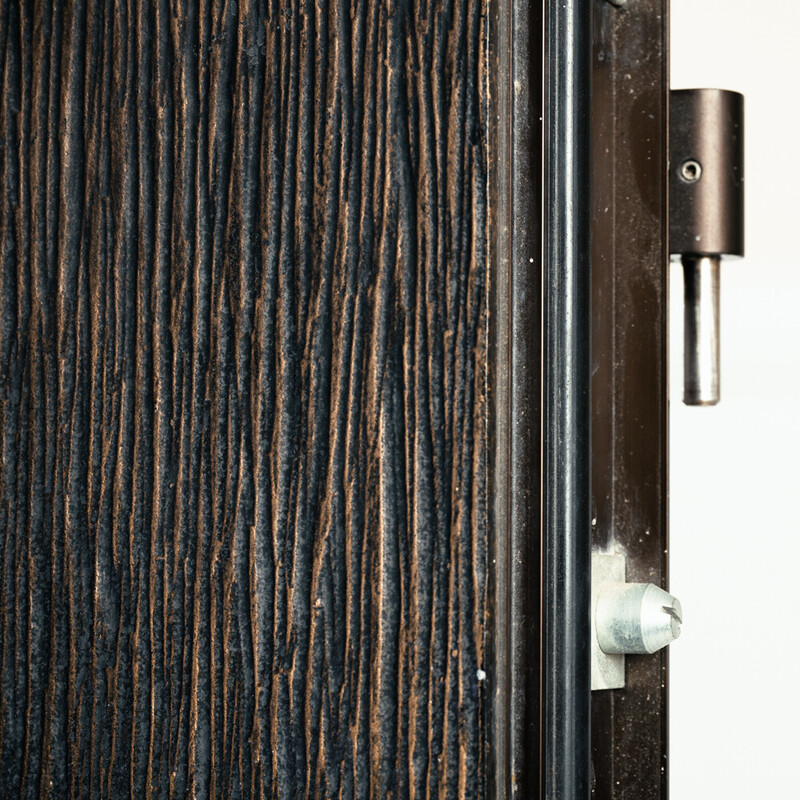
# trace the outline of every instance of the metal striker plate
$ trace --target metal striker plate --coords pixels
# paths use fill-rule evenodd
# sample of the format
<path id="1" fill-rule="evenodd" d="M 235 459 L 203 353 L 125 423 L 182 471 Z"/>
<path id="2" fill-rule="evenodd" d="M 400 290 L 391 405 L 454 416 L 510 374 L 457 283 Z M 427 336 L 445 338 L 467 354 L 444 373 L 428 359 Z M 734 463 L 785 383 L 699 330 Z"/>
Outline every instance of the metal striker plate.
<path id="1" fill-rule="evenodd" d="M 613 583 L 625 583 L 626 571 L 626 561 L 624 555 L 612 554 L 600 554 L 594 553 L 592 557 L 591 626 L 592 630 L 591 641 L 591 691 L 597 690 L 623 688 L 625 684 L 625 659 L 623 654 L 607 654 L 601 650 L 597 636 L 595 623 L 600 590 L 603 585 Z"/>

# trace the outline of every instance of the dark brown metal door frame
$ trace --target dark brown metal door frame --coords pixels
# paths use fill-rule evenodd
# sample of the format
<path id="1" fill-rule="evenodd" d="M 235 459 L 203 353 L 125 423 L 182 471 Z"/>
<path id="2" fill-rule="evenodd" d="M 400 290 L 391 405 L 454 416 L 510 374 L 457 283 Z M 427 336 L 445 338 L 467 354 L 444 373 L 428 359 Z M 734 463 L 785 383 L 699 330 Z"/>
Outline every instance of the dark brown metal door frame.
<path id="1" fill-rule="evenodd" d="M 494 716 L 494 794 L 499 797 L 581 798 L 588 794 L 590 782 L 589 724 L 590 470 L 590 144 L 591 0 L 564 3 L 547 0 L 537 4 L 514 1 L 498 6 L 494 35 L 498 68 L 489 94 L 497 100 L 497 128 L 490 129 L 492 232 L 494 350 L 491 357 L 495 438 L 492 461 L 494 572 L 496 682 L 490 684 Z"/>
<path id="2" fill-rule="evenodd" d="M 494 631 L 488 656 L 495 662 L 495 674 L 487 680 L 493 736 L 488 755 L 491 775 L 490 798 L 539 797 L 540 703 L 540 581 L 541 427 L 541 292 L 538 262 L 541 252 L 541 152 L 543 121 L 541 115 L 542 3 L 509 0 L 496 4 L 489 20 L 489 63 L 497 66 L 489 72 L 490 96 L 496 98 L 497 114 L 491 117 L 489 136 L 490 190 L 489 194 L 490 302 L 493 331 L 490 359 L 490 419 L 494 420 L 490 467 L 493 535 L 489 537 L 493 569 L 490 573 L 490 628 Z"/>
<path id="3" fill-rule="evenodd" d="M 210 4 L 171 3 L 7 4 L 0 21 L 2 176 L 0 300 L 6 313 L 0 335 L 0 577 L 0 794 L 11 796 L 331 796 L 448 796 L 577 800 L 590 791 L 589 710 L 595 797 L 651 798 L 666 793 L 666 654 L 629 658 L 626 689 L 589 696 L 589 560 L 591 548 L 625 551 L 630 579 L 666 584 L 666 263 L 667 1 L 631 0 L 621 9 L 603 0 L 502 0 L 498 2 Z"/>
<path id="4" fill-rule="evenodd" d="M 605 0 L 595 0 L 593 58 L 593 139 L 592 170 L 594 185 L 593 249 L 592 452 L 593 516 L 593 550 L 626 554 L 628 580 L 667 587 L 668 524 L 667 515 L 667 262 L 668 0 L 633 0 L 620 9 Z M 667 794 L 667 649 L 651 656 L 626 656 L 626 688 L 592 693 L 592 754 L 595 783 L 592 796 L 605 800 L 665 798 Z"/>
<path id="5" fill-rule="evenodd" d="M 544 202 L 548 157 L 548 55 L 545 26 L 548 3 L 502 3 L 490 21 L 490 61 L 497 58 L 498 69 L 490 78 L 490 94 L 498 103 L 497 127 L 490 130 L 490 200 L 493 340 L 490 417 L 495 421 L 492 457 L 494 642 L 497 671 L 491 690 L 494 739 L 490 748 L 494 797 L 585 797 L 575 742 L 560 751 L 552 748 L 559 717 L 548 715 L 547 663 L 554 664 L 546 626 L 548 553 L 544 520 L 554 499 L 546 494 L 548 440 L 545 375 L 550 357 L 543 335 L 548 297 L 546 248 L 552 231 Z M 591 537 L 592 551 L 621 552 L 627 556 L 628 580 L 667 585 L 667 244 L 668 7 L 666 0 L 636 0 L 620 8 L 605 0 L 568 6 L 592 20 L 592 113 L 584 131 L 591 136 L 592 219 L 591 324 Z M 665 798 L 667 794 L 667 653 L 628 657 L 625 689 L 595 692 L 591 700 L 591 795 L 598 798 Z M 553 782 L 554 772 L 568 777 Z M 578 696 L 585 687 L 572 685 Z"/>

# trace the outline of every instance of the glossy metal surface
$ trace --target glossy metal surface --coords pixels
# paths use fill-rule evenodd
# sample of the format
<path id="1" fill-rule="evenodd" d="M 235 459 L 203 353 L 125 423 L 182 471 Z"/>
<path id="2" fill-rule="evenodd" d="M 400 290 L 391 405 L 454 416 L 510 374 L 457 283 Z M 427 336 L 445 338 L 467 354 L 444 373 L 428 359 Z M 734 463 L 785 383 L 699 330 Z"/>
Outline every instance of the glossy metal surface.
<path id="1" fill-rule="evenodd" d="M 624 555 L 616 553 L 592 553 L 592 598 L 591 615 L 592 625 L 591 648 L 591 688 L 593 692 L 625 688 L 625 655 L 605 653 L 600 646 L 594 622 L 597 616 L 597 605 L 601 588 L 608 583 L 625 583 L 626 575 L 626 561 Z"/>
<path id="2" fill-rule="evenodd" d="M 744 98 L 737 92 L 714 89 L 693 89 L 670 91 L 670 252 L 681 257 L 684 274 L 684 404 L 697 406 L 716 405 L 720 398 L 720 305 L 719 300 L 720 260 L 723 255 L 742 256 L 744 252 Z"/>
<path id="3" fill-rule="evenodd" d="M 681 633 L 682 607 L 677 598 L 653 584 L 641 583 L 609 582 L 600 588 L 596 605 L 595 628 L 600 649 L 606 654 L 652 654 L 676 640 Z"/>
<path id="4" fill-rule="evenodd" d="M 491 446 L 491 497 L 494 531 L 489 540 L 490 581 L 489 610 L 495 631 L 489 659 L 497 668 L 486 677 L 492 730 L 498 731 L 487 754 L 493 779 L 487 793 L 489 798 L 539 797 L 541 782 L 541 691 L 541 476 L 542 320 L 541 316 L 542 188 L 542 5 L 520 0 L 496 3 L 488 19 L 491 54 L 498 68 L 489 70 L 490 95 L 497 100 L 497 114 L 492 116 L 489 216 L 491 259 L 496 268 L 491 283 L 491 305 L 494 330 L 491 365 L 491 416 L 495 421 Z"/>
<path id="5" fill-rule="evenodd" d="M 737 92 L 715 89 L 693 89 L 670 91 L 670 250 L 671 254 L 724 255 L 744 256 L 744 97 Z"/>
<path id="6" fill-rule="evenodd" d="M 716 256 L 684 256 L 682 260 L 684 275 L 684 404 L 704 406 L 718 404 L 720 397 L 720 258 Z"/>
<path id="7" fill-rule="evenodd" d="M 591 2 L 587 0 L 545 0 L 544 107 L 543 297 L 544 340 L 542 545 L 543 670 L 542 697 L 543 744 L 542 758 L 544 800 L 584 800 L 590 789 L 590 463 L 590 336 L 591 332 L 590 197 Z"/>

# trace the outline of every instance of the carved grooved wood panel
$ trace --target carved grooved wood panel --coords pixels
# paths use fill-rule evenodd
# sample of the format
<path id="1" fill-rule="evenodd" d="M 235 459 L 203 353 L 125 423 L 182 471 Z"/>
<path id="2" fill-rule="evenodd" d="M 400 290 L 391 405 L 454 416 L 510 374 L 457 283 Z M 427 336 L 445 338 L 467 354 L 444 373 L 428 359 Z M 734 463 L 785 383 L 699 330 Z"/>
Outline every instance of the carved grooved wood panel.
<path id="1" fill-rule="evenodd" d="M 282 0 L 275 2 L 3 1 L 0 19 L 0 178 L 3 182 L 0 230 L 0 797 L 475 798 L 483 796 L 486 777 L 485 615 L 487 600 L 487 53 L 486 0 Z"/>

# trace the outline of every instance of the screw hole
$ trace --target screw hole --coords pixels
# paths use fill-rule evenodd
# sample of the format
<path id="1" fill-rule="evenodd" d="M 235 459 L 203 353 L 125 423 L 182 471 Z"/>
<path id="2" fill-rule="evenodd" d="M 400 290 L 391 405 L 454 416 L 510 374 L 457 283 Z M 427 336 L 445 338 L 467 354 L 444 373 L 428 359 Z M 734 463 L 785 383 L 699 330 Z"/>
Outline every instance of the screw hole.
<path id="1" fill-rule="evenodd" d="M 702 172 L 702 168 L 699 162 L 695 160 L 688 160 L 681 165 L 680 175 L 683 180 L 688 183 L 695 183 L 700 179 Z"/>

